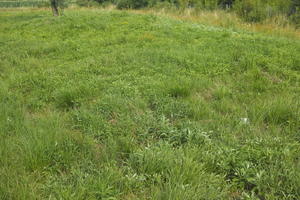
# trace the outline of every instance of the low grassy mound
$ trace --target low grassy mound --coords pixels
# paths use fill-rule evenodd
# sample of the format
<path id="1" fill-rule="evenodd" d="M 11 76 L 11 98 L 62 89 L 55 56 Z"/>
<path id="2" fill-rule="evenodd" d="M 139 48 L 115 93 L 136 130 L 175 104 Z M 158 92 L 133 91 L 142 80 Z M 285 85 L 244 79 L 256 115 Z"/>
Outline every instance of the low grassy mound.
<path id="1" fill-rule="evenodd" d="M 163 200 L 222 199 L 300 199 L 300 123 L 300 89 L 300 40 L 265 36 L 261 34 L 206 26 L 158 16 L 133 14 L 120 11 L 82 10 L 67 10 L 63 17 L 52 17 L 50 11 L 5 11 L 0 14 L 0 199 L 159 199 Z"/>

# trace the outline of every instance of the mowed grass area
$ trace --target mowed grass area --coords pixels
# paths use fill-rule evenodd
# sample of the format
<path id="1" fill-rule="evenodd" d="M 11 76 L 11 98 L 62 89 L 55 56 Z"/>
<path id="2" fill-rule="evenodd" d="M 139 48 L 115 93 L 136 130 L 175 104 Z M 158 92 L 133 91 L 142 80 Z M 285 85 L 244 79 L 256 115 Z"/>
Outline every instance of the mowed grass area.
<path id="1" fill-rule="evenodd" d="M 300 199 L 300 55 L 300 40 L 283 37 L 270 37 L 257 33 L 213 27 L 149 14 L 135 14 L 122 11 L 88 10 L 66 10 L 63 17 L 52 17 L 50 11 L 0 11 L 0 199 L 103 199 L 107 200 L 122 199 L 196 200 L 201 199 L 213 200 L 234 199 L 268 199 L 293 200 Z"/>

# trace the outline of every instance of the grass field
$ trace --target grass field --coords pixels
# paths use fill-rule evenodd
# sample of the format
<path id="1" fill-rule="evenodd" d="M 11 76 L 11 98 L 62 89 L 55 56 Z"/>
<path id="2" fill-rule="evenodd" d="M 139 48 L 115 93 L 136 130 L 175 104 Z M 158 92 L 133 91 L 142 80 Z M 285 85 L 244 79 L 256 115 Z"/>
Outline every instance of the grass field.
<path id="1" fill-rule="evenodd" d="M 0 200 L 17 199 L 99 199 L 112 200 L 116 199 L 205 200 L 229 199 L 292 200 L 300 199 L 300 59 L 300 40 L 294 38 L 269 36 L 237 29 L 227 29 L 148 14 L 136 14 L 123 11 L 88 10 L 65 10 L 65 16 L 52 17 L 50 11 L 0 11 Z"/>

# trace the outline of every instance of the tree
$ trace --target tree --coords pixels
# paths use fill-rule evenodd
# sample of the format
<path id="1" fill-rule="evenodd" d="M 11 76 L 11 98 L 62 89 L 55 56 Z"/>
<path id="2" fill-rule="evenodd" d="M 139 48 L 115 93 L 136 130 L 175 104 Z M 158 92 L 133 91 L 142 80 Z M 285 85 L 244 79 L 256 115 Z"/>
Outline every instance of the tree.
<path id="1" fill-rule="evenodd" d="M 52 12 L 54 16 L 58 16 L 59 15 L 58 4 L 58 0 L 50 0 L 51 8 L 52 8 Z"/>
<path id="2" fill-rule="evenodd" d="M 54 16 L 58 16 L 63 14 L 63 10 L 66 5 L 65 6 L 65 1 L 63 0 L 50 0 L 51 8 L 52 8 L 52 12 Z"/>
<path id="3" fill-rule="evenodd" d="M 225 8 L 232 8 L 233 5 L 235 0 L 219 0 L 218 3 L 219 6 L 224 9 Z"/>
<path id="4" fill-rule="evenodd" d="M 300 1 L 298 0 L 291 0 L 290 8 L 289 15 L 293 15 L 294 14 L 298 11 L 299 11 L 300 7 Z"/>

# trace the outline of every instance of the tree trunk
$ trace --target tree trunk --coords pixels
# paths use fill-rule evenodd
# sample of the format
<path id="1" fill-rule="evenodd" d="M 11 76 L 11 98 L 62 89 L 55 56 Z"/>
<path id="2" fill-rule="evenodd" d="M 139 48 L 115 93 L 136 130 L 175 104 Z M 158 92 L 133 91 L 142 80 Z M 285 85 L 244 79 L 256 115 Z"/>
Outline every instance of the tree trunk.
<path id="1" fill-rule="evenodd" d="M 59 15 L 58 4 L 58 0 L 51 0 L 51 6 L 53 14 L 53 16 L 58 16 Z"/>

